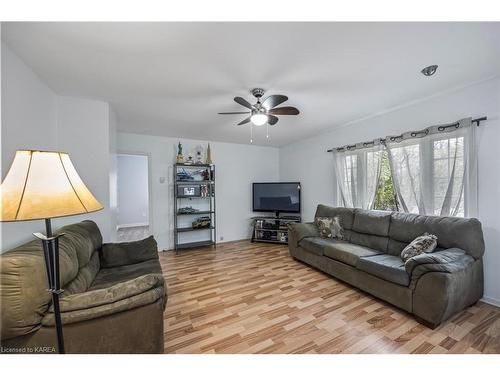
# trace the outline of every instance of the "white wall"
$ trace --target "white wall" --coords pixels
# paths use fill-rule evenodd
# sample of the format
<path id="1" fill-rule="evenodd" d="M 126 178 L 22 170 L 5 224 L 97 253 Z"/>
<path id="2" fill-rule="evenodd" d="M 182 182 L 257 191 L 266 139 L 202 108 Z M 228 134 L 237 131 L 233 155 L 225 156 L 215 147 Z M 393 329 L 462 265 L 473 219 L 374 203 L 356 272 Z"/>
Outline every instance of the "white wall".
<path id="1" fill-rule="evenodd" d="M 103 102 L 58 96 L 34 74 L 32 70 L 10 50 L 6 44 L 2 42 L 1 49 L 2 103 L 1 144 L 2 168 L 1 175 L 3 179 L 8 171 L 16 150 L 21 149 L 61 150 L 68 151 L 75 167 L 86 184 L 105 208 L 100 212 L 54 220 L 54 228 L 89 218 L 96 221 L 100 227 L 106 241 L 110 239 L 109 184 L 110 174 L 110 146 L 109 105 Z M 1 252 L 27 241 L 33 239 L 32 232 L 44 231 L 44 222 L 36 221 L 8 223 L 1 223 Z"/>
<path id="2" fill-rule="evenodd" d="M 334 205 L 336 201 L 332 155 L 325 151 L 330 148 L 345 145 L 412 130 L 417 130 L 434 124 L 450 122 L 469 116 L 476 117 L 488 116 L 488 121 L 481 124 L 478 130 L 479 196 L 479 218 L 482 223 L 486 243 L 485 264 L 485 299 L 500 305 L 500 246 L 500 148 L 500 79 L 496 78 L 465 88 L 449 92 L 363 120 L 341 127 L 328 133 L 320 135 L 280 148 L 280 179 L 285 180 L 296 180 L 302 182 L 302 210 L 304 220 L 312 220 L 317 204 L 321 203 Z"/>
<path id="3" fill-rule="evenodd" d="M 213 161 L 216 166 L 216 202 L 217 224 L 217 241 L 228 241 L 249 238 L 251 233 L 250 219 L 253 215 L 251 197 L 251 182 L 268 181 L 279 181 L 279 171 L 278 164 L 279 156 L 277 148 L 215 142 L 211 142 L 212 156 Z M 208 142 L 192 140 L 131 134 L 125 133 L 118 133 L 118 150 L 123 153 L 130 152 L 136 152 L 149 154 L 151 158 L 151 179 L 152 201 L 151 208 L 153 212 L 152 227 L 160 249 L 173 249 L 173 192 L 172 188 L 173 172 L 172 168 L 177 150 L 177 144 L 180 140 L 184 149 L 184 155 L 194 151 L 195 146 L 200 144 L 205 148 Z M 161 182 L 161 178 L 165 178 L 165 182 Z"/>
<path id="4" fill-rule="evenodd" d="M 105 241 L 110 241 L 110 235 L 112 231 L 110 219 L 110 194 L 109 183 L 111 166 L 110 149 L 109 103 L 91 100 L 57 96 L 57 124 L 58 144 L 57 149 L 68 152 L 75 167 L 84 182 L 104 208 L 100 211 L 95 213 L 54 220 L 55 227 L 88 219 L 94 220 L 98 225 Z"/>
<path id="5" fill-rule="evenodd" d="M 117 173 L 118 207 L 117 226 L 136 226 L 149 224 L 149 187 L 148 156 L 142 155 L 118 154 Z"/>

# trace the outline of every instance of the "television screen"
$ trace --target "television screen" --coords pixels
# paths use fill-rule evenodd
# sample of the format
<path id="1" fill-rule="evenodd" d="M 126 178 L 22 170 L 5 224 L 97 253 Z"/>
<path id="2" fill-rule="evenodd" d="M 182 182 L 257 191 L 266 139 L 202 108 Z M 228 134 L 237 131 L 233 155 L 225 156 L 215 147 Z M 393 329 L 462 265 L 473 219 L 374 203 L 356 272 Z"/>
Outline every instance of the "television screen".
<path id="1" fill-rule="evenodd" d="M 253 211 L 270 212 L 277 212 L 300 213 L 300 182 L 291 182 L 287 183 L 281 182 L 279 183 L 253 183 Z"/>

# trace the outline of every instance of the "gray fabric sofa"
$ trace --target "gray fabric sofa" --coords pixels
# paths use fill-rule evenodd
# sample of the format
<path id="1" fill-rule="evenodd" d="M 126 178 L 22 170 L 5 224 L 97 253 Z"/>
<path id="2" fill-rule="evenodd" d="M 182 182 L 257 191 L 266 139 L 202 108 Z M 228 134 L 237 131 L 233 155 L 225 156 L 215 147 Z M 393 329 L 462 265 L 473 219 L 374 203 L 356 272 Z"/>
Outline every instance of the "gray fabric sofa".
<path id="1" fill-rule="evenodd" d="M 57 231 L 65 234 L 60 239 L 59 251 L 60 259 L 61 285 L 64 290 L 60 302 L 66 353 L 163 353 L 163 313 L 167 299 L 167 295 L 158 254 L 156 242 L 152 236 L 140 241 L 111 244 L 102 244 L 101 234 L 96 224 L 90 220 L 66 226 Z M 56 351 L 55 319 L 47 284 L 41 241 L 34 240 L 0 255 L 0 271 L 1 345 L 3 353 L 51 353 Z"/>
<path id="2" fill-rule="evenodd" d="M 330 207 L 323 205 L 318 205 L 315 217 L 340 217 L 345 236 L 344 240 L 321 238 L 314 223 L 290 224 L 289 229 L 289 250 L 292 257 L 318 269 L 413 314 L 419 322 L 433 328 L 456 313 L 478 301 L 483 296 L 483 266 L 484 240 L 480 222 L 473 218 L 439 217 L 392 212 Z M 438 238 L 438 248 L 432 253 L 418 255 L 404 264 L 399 255 L 406 245 L 425 232 L 435 234 Z"/>

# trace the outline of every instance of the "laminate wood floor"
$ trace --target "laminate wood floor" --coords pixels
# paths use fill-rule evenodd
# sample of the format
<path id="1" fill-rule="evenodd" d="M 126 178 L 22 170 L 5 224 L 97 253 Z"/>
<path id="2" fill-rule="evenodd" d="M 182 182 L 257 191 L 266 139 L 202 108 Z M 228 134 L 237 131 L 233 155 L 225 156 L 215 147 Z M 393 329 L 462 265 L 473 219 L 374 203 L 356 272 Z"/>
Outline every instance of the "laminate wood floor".
<path id="1" fill-rule="evenodd" d="M 183 251 L 177 255 L 171 251 L 161 253 L 160 258 L 168 287 L 169 299 L 164 316 L 165 353 L 500 353 L 500 308 L 483 303 L 470 307 L 433 331 L 416 322 L 411 315 L 291 258 L 286 246 L 241 241 L 218 245 L 216 250 L 208 248 Z"/>

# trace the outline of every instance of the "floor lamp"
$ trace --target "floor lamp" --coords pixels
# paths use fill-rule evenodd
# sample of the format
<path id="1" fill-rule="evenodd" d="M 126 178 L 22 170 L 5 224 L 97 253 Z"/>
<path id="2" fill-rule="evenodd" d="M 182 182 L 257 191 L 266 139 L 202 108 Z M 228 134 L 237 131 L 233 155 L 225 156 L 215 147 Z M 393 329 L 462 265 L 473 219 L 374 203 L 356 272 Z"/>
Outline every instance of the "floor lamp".
<path id="1" fill-rule="evenodd" d="M 48 278 L 49 291 L 52 295 L 52 302 L 54 311 L 58 350 L 61 354 L 65 352 L 59 301 L 59 296 L 62 292 L 59 275 L 59 239 L 64 233 L 53 234 L 51 226 L 51 218 L 68 216 L 93 212 L 103 208 L 82 181 L 75 169 L 67 153 L 48 151 L 26 150 L 18 150 L 11 166 L 1 186 L 1 214 L 0 221 L 5 222 L 36 220 L 45 219 L 46 234 L 34 233 L 34 235 L 42 241 L 44 258 Z"/>

